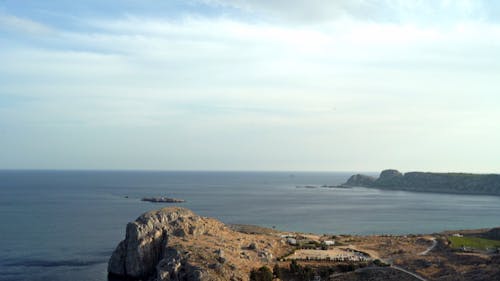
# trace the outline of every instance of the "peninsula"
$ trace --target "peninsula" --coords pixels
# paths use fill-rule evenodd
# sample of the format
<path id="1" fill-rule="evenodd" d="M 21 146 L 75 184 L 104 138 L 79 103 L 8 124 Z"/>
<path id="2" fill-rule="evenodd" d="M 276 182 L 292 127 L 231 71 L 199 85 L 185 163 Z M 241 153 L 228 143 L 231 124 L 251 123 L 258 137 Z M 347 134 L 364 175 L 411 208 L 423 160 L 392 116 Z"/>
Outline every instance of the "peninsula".
<path id="1" fill-rule="evenodd" d="M 393 190 L 401 190 L 423 192 L 449 193 L 464 194 L 493 195 L 500 195 L 500 174 L 482 174 L 460 173 L 442 173 L 420 172 L 414 172 L 402 173 L 393 169 L 389 169 L 381 172 L 378 178 L 360 174 L 352 175 L 343 186 L 354 186 Z"/>
<path id="2" fill-rule="evenodd" d="M 375 281 L 470 280 L 479 281 L 500 280 L 499 229 L 438 233 L 427 235 L 372 235 L 368 236 L 298 233 L 245 225 L 227 225 L 215 219 L 200 216 L 185 208 L 169 207 L 145 213 L 127 225 L 125 239 L 118 244 L 108 263 L 109 280 L 192 281 L 293 281 L 328 280 L 355 281 L 370 280 Z"/>

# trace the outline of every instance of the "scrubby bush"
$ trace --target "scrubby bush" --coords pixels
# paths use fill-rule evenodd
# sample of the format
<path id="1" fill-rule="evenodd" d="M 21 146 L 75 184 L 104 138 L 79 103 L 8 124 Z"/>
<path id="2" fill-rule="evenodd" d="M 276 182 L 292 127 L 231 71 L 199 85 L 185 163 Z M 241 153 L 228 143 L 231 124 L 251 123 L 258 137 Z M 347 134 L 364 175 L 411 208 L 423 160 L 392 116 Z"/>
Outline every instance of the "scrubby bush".
<path id="1" fill-rule="evenodd" d="M 273 268 L 273 274 L 274 278 L 276 278 L 280 279 L 281 277 L 281 272 L 280 268 L 278 264 L 275 264 Z"/>
<path id="2" fill-rule="evenodd" d="M 253 281 L 272 281 L 273 279 L 273 273 L 268 267 L 264 266 L 263 266 L 256 270 L 255 269 L 250 272 L 250 280 Z"/>

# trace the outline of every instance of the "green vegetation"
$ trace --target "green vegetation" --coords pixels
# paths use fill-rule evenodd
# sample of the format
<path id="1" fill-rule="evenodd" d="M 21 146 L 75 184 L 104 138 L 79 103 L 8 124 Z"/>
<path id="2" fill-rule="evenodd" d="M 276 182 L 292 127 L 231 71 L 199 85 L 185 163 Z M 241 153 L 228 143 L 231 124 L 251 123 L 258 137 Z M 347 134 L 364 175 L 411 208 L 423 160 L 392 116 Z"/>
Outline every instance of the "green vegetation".
<path id="1" fill-rule="evenodd" d="M 377 266 L 383 267 L 387 267 L 391 265 L 389 264 L 384 262 L 379 259 L 377 259 L 373 261 L 373 264 Z"/>
<path id="2" fill-rule="evenodd" d="M 292 260 L 290 263 L 289 268 L 280 268 L 280 272 L 283 280 L 309 281 L 313 280 L 314 276 L 319 276 L 323 280 L 329 280 L 329 276 L 335 273 L 347 272 L 351 272 L 359 268 L 363 268 L 369 265 L 366 263 L 356 263 L 350 262 L 330 264 L 328 263 L 322 264 L 318 264 L 302 265 L 298 264 L 296 260 Z"/>
<path id="3" fill-rule="evenodd" d="M 296 260 L 292 260 L 290 264 L 290 272 L 293 274 L 300 271 L 301 270 L 301 266 L 297 264 L 297 261 Z"/>
<path id="4" fill-rule="evenodd" d="M 273 268 L 273 272 L 274 278 L 281 279 L 281 270 L 278 264 L 275 264 Z"/>
<path id="5" fill-rule="evenodd" d="M 298 244 L 297 248 L 302 249 L 315 249 L 321 247 L 321 243 L 316 241 L 300 241 Z"/>
<path id="6" fill-rule="evenodd" d="M 272 281 L 273 279 L 273 272 L 268 268 L 269 267 L 263 266 L 256 270 L 252 270 L 250 274 L 250 280 L 253 281 Z"/>
<path id="7" fill-rule="evenodd" d="M 457 237 L 453 236 L 448 238 L 451 243 L 451 247 L 454 248 L 460 248 L 464 247 L 482 250 L 498 248 L 500 248 L 500 241 L 498 240 L 492 240 L 483 238 L 475 237 Z"/>
<path id="8" fill-rule="evenodd" d="M 290 264 L 290 273 L 296 276 L 298 280 L 311 280 L 313 277 L 314 273 L 313 269 L 309 266 L 304 267 L 297 264 L 296 260 L 292 260 Z"/>

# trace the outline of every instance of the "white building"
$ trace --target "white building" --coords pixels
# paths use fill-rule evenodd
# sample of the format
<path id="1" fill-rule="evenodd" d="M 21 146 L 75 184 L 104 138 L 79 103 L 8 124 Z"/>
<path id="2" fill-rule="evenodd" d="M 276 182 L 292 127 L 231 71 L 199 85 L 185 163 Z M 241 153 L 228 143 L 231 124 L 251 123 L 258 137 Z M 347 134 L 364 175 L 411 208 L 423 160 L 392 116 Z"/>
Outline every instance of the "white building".
<path id="1" fill-rule="evenodd" d="M 331 246 L 335 245 L 335 241 L 333 240 L 328 240 L 324 241 L 324 244 L 327 246 Z"/>

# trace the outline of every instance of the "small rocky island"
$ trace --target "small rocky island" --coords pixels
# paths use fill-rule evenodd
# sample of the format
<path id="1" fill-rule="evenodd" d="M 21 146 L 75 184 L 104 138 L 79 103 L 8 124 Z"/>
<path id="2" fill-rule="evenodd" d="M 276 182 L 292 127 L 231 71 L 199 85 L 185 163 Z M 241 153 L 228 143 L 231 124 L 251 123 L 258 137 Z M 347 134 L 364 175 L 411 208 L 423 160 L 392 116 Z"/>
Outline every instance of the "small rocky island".
<path id="1" fill-rule="evenodd" d="M 370 187 L 375 188 L 393 190 L 400 190 L 428 192 L 467 194 L 500 195 L 500 174 L 481 174 L 459 173 L 442 173 L 420 172 L 414 172 L 402 173 L 393 169 L 389 169 L 381 172 L 380 176 L 377 178 L 370 176 L 358 174 L 352 176 L 342 185 L 349 186 Z"/>
<path id="2" fill-rule="evenodd" d="M 156 203 L 183 203 L 186 201 L 182 199 L 181 199 L 166 197 L 144 197 L 146 198 L 142 198 L 141 201 Z"/>

